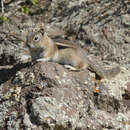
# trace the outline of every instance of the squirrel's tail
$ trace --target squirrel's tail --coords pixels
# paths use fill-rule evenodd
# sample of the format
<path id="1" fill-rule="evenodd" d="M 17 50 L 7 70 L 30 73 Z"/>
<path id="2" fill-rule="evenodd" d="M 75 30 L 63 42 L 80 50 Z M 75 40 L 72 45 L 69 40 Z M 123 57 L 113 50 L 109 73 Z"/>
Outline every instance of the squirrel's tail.
<path id="1" fill-rule="evenodd" d="M 119 75 L 120 69 L 120 68 L 121 67 L 117 66 L 112 68 L 106 69 L 105 68 L 103 73 L 99 72 L 98 73 L 105 78 L 109 78 L 107 79 L 115 77 L 118 73 Z"/>
<path id="2" fill-rule="evenodd" d="M 98 58 L 91 57 L 91 59 L 89 56 L 89 60 L 88 63 L 89 61 L 89 66 L 90 70 L 91 70 L 96 73 L 99 77 L 104 78 L 108 78 L 109 79 L 116 76 L 116 75 L 120 73 L 120 67 L 118 66 L 116 66 L 112 68 L 108 68 L 108 69 L 104 67 L 100 60 L 96 59 Z"/>

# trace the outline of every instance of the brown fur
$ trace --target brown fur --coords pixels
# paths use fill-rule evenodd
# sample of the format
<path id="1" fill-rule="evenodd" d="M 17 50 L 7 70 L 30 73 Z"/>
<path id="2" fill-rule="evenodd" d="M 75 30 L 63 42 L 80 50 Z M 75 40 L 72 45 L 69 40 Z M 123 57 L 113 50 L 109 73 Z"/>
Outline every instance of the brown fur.
<path id="1" fill-rule="evenodd" d="M 99 62 L 96 57 L 88 58 L 86 51 L 78 46 L 75 45 L 70 43 L 54 42 L 50 37 L 49 38 L 45 32 L 43 36 L 42 35 L 40 32 L 36 32 L 38 33 L 34 33 L 28 36 L 27 45 L 32 53 L 33 56 L 33 50 L 38 51 L 39 51 L 39 48 L 43 50 L 42 53 L 42 57 L 43 61 L 51 61 L 67 65 L 70 65 L 74 67 L 78 70 L 85 69 L 89 67 L 90 68 L 95 72 L 101 77 L 113 77 L 117 75 L 120 71 L 120 67 L 118 66 L 115 67 L 110 69 L 105 69 Z"/>

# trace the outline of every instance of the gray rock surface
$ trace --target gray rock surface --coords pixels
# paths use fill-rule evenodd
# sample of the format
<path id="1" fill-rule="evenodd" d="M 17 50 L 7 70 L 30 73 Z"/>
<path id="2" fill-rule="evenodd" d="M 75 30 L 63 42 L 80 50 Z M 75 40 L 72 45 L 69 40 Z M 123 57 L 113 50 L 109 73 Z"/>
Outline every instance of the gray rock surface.
<path id="1" fill-rule="evenodd" d="M 2 30 L 3 28 L 2 24 L 0 24 L 0 49 L 0 130 L 69 130 L 109 130 L 107 129 L 116 130 L 130 130 L 130 51 L 130 39 L 129 26 L 130 28 L 129 4 L 129 0 L 116 0 L 112 1 L 105 0 L 101 1 L 85 0 L 40 0 L 36 5 L 32 5 L 31 1 L 26 2 L 18 0 L 19 1 L 11 1 L 11 4 L 6 5 L 5 14 L 12 13 L 8 21 L 5 22 L 5 30 Z M 28 32 L 41 29 L 41 28 L 45 30 L 51 38 L 59 37 L 63 39 L 70 39 L 84 47 L 87 47 L 88 54 L 93 54 L 99 57 L 103 61 L 105 65 L 113 65 L 115 63 L 121 66 L 121 73 L 111 80 L 103 79 L 96 89 L 95 91 L 95 82 L 93 79 L 94 74 L 88 70 L 76 72 L 67 70 L 64 66 L 56 63 L 46 62 L 35 63 L 29 61 L 31 60 L 29 51 L 24 47 L 26 39 L 26 36 Z M 27 6 L 29 9 L 29 15 L 25 14 L 18 9 L 23 6 Z M 13 7 L 16 7 L 17 13 L 13 13 L 9 10 Z M 14 3 L 19 5 L 13 6 Z"/>
<path id="2" fill-rule="evenodd" d="M 129 8 L 128 1 L 117 0 L 111 1 L 104 1 L 82 0 L 83 1 L 75 0 L 70 0 L 72 1 L 66 0 L 60 0 L 62 1 L 53 0 L 50 6 L 50 12 L 49 23 L 54 26 L 58 26 L 61 30 L 62 29 L 66 31 L 68 36 L 71 36 L 76 35 L 76 40 L 83 44 L 88 44 L 92 46 L 89 50 L 91 54 L 101 55 L 104 60 L 116 61 L 116 62 L 124 64 L 129 64 L 130 54 L 129 47 L 130 49 L 129 30 L 129 21 L 130 23 Z"/>
<path id="3" fill-rule="evenodd" d="M 91 72 L 87 71 L 73 72 L 68 70 L 61 65 L 56 63 L 46 62 L 42 62 L 33 65 L 23 66 L 11 79 L 6 82 L 2 88 L 1 93 L 1 109 L 7 101 L 10 108 L 9 110 L 7 105 L 5 108 L 7 109 L 1 110 L 1 128 L 4 127 L 4 122 L 9 129 L 14 129 L 14 123 L 18 130 L 24 128 L 29 129 L 45 129 L 43 130 L 54 129 L 58 130 L 61 129 L 73 130 L 80 129 L 91 129 L 89 130 L 98 129 L 107 129 L 111 127 L 113 129 L 125 129 L 129 128 L 130 117 L 128 113 L 130 112 L 128 105 L 124 103 L 123 98 L 121 93 L 119 94 L 112 85 L 115 85 L 119 92 L 124 93 L 126 89 L 122 85 L 127 83 L 129 79 L 125 80 L 123 78 L 119 82 L 119 78 L 121 79 L 122 76 L 127 74 L 127 70 L 123 72 L 125 73 L 121 73 L 116 77 L 112 80 L 108 80 L 104 79 L 100 87 L 100 91 L 96 94 L 95 91 L 94 82 L 91 76 Z M 14 118 L 11 117 L 12 113 L 16 114 Z M 7 123 L 3 121 L 9 118 L 10 119 Z M 7 112 L 10 113 L 7 117 Z M 129 73 L 127 77 L 130 77 Z M 21 116 L 21 118 L 17 117 Z"/>

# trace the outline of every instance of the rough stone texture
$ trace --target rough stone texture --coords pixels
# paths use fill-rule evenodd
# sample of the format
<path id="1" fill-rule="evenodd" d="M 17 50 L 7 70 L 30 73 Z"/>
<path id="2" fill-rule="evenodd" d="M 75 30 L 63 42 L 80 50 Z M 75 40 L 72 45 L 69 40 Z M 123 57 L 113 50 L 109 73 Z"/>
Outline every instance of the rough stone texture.
<path id="1" fill-rule="evenodd" d="M 118 0 L 110 1 L 106 0 L 102 1 L 84 0 L 81 1 L 77 0 L 51 0 L 53 1 L 40 0 L 38 5 L 33 6 L 29 3 L 27 3 L 27 6 L 30 10 L 30 17 L 26 15 L 16 11 L 15 16 L 10 17 L 11 22 L 11 26 L 10 26 L 5 30 L 10 30 L 16 33 L 17 31 L 17 38 L 18 36 L 19 30 L 22 30 L 24 35 L 30 30 L 37 30 L 40 28 L 45 28 L 52 37 L 57 36 L 63 37 L 68 39 L 70 37 L 78 43 L 84 46 L 84 45 L 89 46 L 88 50 L 90 54 L 94 54 L 97 55 L 102 56 L 102 59 L 110 62 L 113 61 L 125 65 L 129 69 L 130 46 L 129 41 L 130 43 L 129 24 L 130 19 L 129 14 L 129 1 L 125 0 L 126 1 Z M 47 29 L 49 25 L 50 29 Z"/>
<path id="2" fill-rule="evenodd" d="M 89 44 L 93 46 L 89 49 L 90 53 L 98 55 L 101 55 L 103 59 L 113 61 L 115 61 L 119 63 L 124 63 L 128 65 L 129 65 L 130 54 L 130 50 L 127 48 L 130 48 L 130 44 L 129 24 L 130 20 L 129 13 L 129 8 L 128 1 L 117 0 L 111 1 L 106 0 L 102 1 L 84 0 L 81 1 L 77 0 L 60 0 L 62 1 L 53 0 L 50 6 L 50 12 L 49 23 L 54 26 L 57 26 L 62 29 L 66 31 L 68 36 L 72 36 L 75 35 L 77 41 L 82 44 Z"/>
<path id="3" fill-rule="evenodd" d="M 3 106 L 6 108 L 1 110 L 1 128 L 6 126 L 9 129 L 15 129 L 13 126 L 17 127 L 17 129 L 29 128 L 36 129 L 42 129 L 46 130 L 51 129 L 62 130 L 66 129 L 67 130 L 88 129 L 92 130 L 95 129 L 99 130 L 103 128 L 108 129 L 108 128 L 117 129 L 126 129 L 130 124 L 130 118 L 128 113 L 129 107 L 125 105 L 123 101 L 122 94 L 125 90 L 125 85 L 124 88 L 121 80 L 116 83 L 119 77 L 124 76 L 122 75 L 128 72 L 120 73 L 114 80 L 105 82 L 105 78 L 102 82 L 99 93 L 94 93 L 94 81 L 92 80 L 91 73 L 87 69 L 86 71 L 74 72 L 68 70 L 61 65 L 56 63 L 46 62 L 41 62 L 41 63 L 27 65 L 22 67 L 14 67 L 15 69 L 22 68 L 13 75 L 11 79 L 4 83 L 4 85 L 1 85 L 1 109 Z M 118 94 L 113 87 L 112 84 L 114 84 L 118 89 L 122 93 Z M 4 105 L 5 103 L 9 105 L 8 106 Z M 9 120 L 5 123 L 4 120 Z M 125 82 L 127 83 L 127 79 Z"/>
<path id="4" fill-rule="evenodd" d="M 130 39 L 129 26 L 130 28 L 129 4 L 129 0 L 102 0 L 104 1 L 96 0 L 39 0 L 39 4 L 32 5 L 31 1 L 26 2 L 24 1 L 16 7 L 27 6 L 30 10 L 29 15 L 23 13 L 19 10 L 8 18 L 11 20 L 5 22 L 5 30 L 0 32 L 0 101 L 0 130 L 59 130 L 106 130 L 110 129 L 117 130 L 126 130 L 130 129 L 130 49 Z M 94 74 L 88 70 L 77 72 L 73 72 L 66 69 L 61 65 L 49 62 L 33 63 L 34 62 L 28 63 L 30 60 L 30 56 L 28 50 L 25 50 L 24 45 L 28 31 L 39 30 L 39 28 L 44 28 L 51 37 L 60 37 L 66 39 L 70 39 L 83 46 L 87 47 L 88 54 L 93 54 L 100 57 L 107 66 L 115 62 L 121 66 L 121 73 L 111 80 L 103 79 L 98 89 L 99 92 L 95 92 L 95 83 L 92 77 Z M 13 2 L 20 2 L 20 0 L 15 1 L 11 1 L 11 4 L 6 5 L 5 12 L 7 17 L 13 7 Z M 0 31 L 4 27 L 0 24 Z"/>
<path id="5" fill-rule="evenodd" d="M 32 58 L 29 56 L 29 52 L 28 49 L 23 47 L 24 45 L 22 41 L 12 36 L 9 36 L 8 33 L 6 33 L 0 32 L 0 42 L 1 40 L 0 45 L 0 65 L 12 65 L 18 63 L 23 63 L 28 61 Z"/>

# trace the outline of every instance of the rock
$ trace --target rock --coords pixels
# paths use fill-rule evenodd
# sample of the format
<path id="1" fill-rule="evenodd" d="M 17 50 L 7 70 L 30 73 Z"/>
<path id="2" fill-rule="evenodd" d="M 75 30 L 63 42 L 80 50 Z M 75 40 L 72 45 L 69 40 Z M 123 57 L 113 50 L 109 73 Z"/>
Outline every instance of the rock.
<path id="1" fill-rule="evenodd" d="M 89 49 L 88 47 L 89 53 L 102 56 L 103 59 L 117 62 L 123 64 L 129 63 L 130 52 L 129 51 L 130 45 L 125 43 L 129 43 L 129 31 L 127 27 L 124 27 L 124 25 L 129 26 L 129 13 L 127 12 L 129 7 L 127 2 L 122 3 L 122 0 L 109 2 L 105 1 L 100 2 L 100 1 L 87 0 L 83 0 L 79 2 L 78 0 L 72 1 L 66 0 L 56 1 L 58 0 L 53 0 L 50 5 L 50 12 L 48 16 L 48 21 L 50 25 L 55 27 L 56 26 L 65 31 L 67 36 L 71 36 L 75 35 L 77 41 L 81 40 L 80 41 L 79 43 L 83 42 L 91 46 Z"/>
<path id="2" fill-rule="evenodd" d="M 94 88 L 94 82 L 90 72 L 88 70 L 77 72 L 70 71 L 63 67 L 63 66 L 56 63 L 46 62 L 42 62 L 30 65 L 26 67 L 21 68 L 16 74 L 14 74 L 12 78 L 4 84 L 4 88 L 1 90 L 5 93 L 2 95 L 2 102 L 4 102 L 4 95 L 6 95 L 13 86 L 16 86 L 16 88 L 21 88 L 21 92 L 17 94 L 20 96 L 19 100 L 14 100 L 12 97 L 5 100 L 10 101 L 15 105 L 22 104 L 16 108 L 19 111 L 13 110 L 16 112 L 20 112 L 18 115 L 21 113 L 22 118 L 19 119 L 19 125 L 21 124 L 28 129 L 70 129 L 74 130 L 75 129 L 97 129 L 108 128 L 110 127 L 114 129 L 118 128 L 122 129 L 129 125 L 129 118 L 126 113 L 128 109 L 126 106 L 124 106 L 123 100 L 120 95 L 115 91 L 113 89 L 113 95 L 109 89 L 112 87 L 111 82 L 115 84 L 115 87 L 119 87 L 119 83 L 122 86 L 121 82 L 115 83 L 122 74 L 126 74 L 126 71 L 125 71 L 111 81 L 106 81 L 104 80 L 99 88 L 99 92 L 95 95 Z M 119 112 L 121 117 L 118 118 L 118 113 Z M 12 104 L 10 108 L 13 108 Z M 125 75 L 123 80 L 126 78 Z"/>
<path id="3" fill-rule="evenodd" d="M 130 26 L 130 18 L 128 14 L 124 14 L 126 15 L 122 15 L 122 24 L 124 24 L 126 26 Z"/>
<path id="4" fill-rule="evenodd" d="M 25 113 L 23 122 L 25 127 L 29 129 L 36 129 L 36 126 L 32 124 L 29 118 L 29 115 L 26 113 Z"/>
<path id="5" fill-rule="evenodd" d="M 0 47 L 0 65 L 12 65 L 18 63 L 26 63 L 30 61 L 31 59 L 31 55 L 30 57 L 28 49 L 25 49 L 23 46 L 23 42 L 22 42 L 16 38 L 10 39 L 8 35 L 8 32 L 7 34 L 3 33 L 0 33 L 0 38 L 1 42 Z"/>
<path id="6" fill-rule="evenodd" d="M 23 1 L 21 5 L 16 6 L 16 8 L 26 4 L 30 11 L 28 16 L 19 10 L 14 15 L 9 17 L 9 21 L 5 21 L 5 31 L 0 33 L 0 38 L 1 42 L 0 47 L 0 121 L 0 129 L 9 129 L 46 130 L 50 129 L 53 130 L 94 130 L 109 129 L 120 130 L 130 129 L 130 116 L 129 83 L 130 76 L 129 69 L 130 59 L 129 28 L 129 5 L 128 1 L 117 0 L 113 1 L 87 0 L 51 0 L 53 1 L 40 0 L 37 4 L 32 6 L 32 3 Z M 27 33 L 34 30 L 38 30 L 41 29 L 45 29 L 52 38 L 59 37 L 63 39 L 74 40 L 75 44 L 82 44 L 83 48 L 86 45 L 88 54 L 93 54 L 99 57 L 106 65 L 113 64 L 114 61 L 121 66 L 121 73 L 111 80 L 103 79 L 100 85 L 96 87 L 93 78 L 94 74 L 88 70 L 76 72 L 70 71 L 64 68 L 63 66 L 56 63 L 47 62 L 33 63 L 35 62 L 27 63 L 31 60 L 29 51 L 24 47 Z M 5 7 L 5 13 L 8 14 L 8 10 L 7 7 L 11 8 L 9 2 Z M 0 28 L 2 31 L 2 25 L 1 23 Z M 21 2 L 18 0 L 15 4 Z M 13 7 L 13 1 L 11 1 L 12 5 Z"/>

